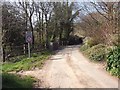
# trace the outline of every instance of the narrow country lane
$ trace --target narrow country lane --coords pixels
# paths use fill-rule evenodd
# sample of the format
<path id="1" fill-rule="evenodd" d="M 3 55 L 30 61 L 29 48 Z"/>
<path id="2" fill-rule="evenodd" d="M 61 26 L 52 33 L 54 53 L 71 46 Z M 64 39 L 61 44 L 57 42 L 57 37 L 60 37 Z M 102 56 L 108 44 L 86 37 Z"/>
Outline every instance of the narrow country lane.
<path id="1" fill-rule="evenodd" d="M 42 80 L 42 87 L 53 88 L 118 88 L 118 82 L 117 78 L 111 76 L 99 65 L 95 63 L 93 63 L 88 60 L 79 52 L 79 46 L 67 46 L 67 47 L 59 51 L 48 60 L 44 67 L 40 70 L 33 71 L 29 72 L 26 72 L 27 75 L 28 73 Z M 40 83 L 41 85 L 41 82 Z"/>

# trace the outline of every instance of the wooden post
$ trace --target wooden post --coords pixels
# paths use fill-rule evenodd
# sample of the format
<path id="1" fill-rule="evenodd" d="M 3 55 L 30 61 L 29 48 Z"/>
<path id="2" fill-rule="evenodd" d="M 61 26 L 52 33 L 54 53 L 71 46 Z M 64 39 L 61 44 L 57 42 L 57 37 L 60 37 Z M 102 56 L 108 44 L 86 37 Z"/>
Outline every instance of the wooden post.
<path id="1" fill-rule="evenodd" d="M 30 59 L 30 43 L 28 43 L 28 56 Z"/>
<path id="2" fill-rule="evenodd" d="M 26 54 L 26 50 L 25 43 L 23 46 L 24 54 Z"/>

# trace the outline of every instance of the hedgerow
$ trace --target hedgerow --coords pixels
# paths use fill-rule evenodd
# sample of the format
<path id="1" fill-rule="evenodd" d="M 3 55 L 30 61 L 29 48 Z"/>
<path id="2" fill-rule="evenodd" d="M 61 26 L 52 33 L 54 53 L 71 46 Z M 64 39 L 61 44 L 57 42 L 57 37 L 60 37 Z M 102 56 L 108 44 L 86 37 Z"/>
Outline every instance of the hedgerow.
<path id="1" fill-rule="evenodd" d="M 106 46 L 102 44 L 97 44 L 99 45 L 96 45 L 88 49 L 83 52 L 86 56 L 88 56 L 89 59 L 95 61 L 100 61 L 104 60 L 106 55 L 106 51 L 105 50 Z"/>
<path id="2" fill-rule="evenodd" d="M 108 53 L 107 58 L 107 69 L 106 67 L 107 71 L 109 71 L 110 73 L 110 74 L 120 77 L 120 47 L 115 47 Z"/>

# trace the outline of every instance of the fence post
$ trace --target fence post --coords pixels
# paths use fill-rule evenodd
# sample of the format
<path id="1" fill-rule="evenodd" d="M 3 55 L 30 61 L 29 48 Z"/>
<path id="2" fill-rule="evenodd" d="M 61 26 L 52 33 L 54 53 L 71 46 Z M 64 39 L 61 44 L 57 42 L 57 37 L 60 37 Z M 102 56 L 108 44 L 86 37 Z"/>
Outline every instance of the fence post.
<path id="1" fill-rule="evenodd" d="M 24 54 L 26 54 L 26 50 L 25 43 L 23 46 Z"/>
<path id="2" fill-rule="evenodd" d="M 28 43 L 28 56 L 30 59 L 30 43 Z"/>

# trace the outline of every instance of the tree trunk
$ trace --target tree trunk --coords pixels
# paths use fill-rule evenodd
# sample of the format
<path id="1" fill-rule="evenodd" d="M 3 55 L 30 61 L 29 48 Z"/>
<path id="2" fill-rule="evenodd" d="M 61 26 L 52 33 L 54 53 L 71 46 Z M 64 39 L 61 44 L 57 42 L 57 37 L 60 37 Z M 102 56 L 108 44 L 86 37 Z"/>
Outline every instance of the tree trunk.
<path id="1" fill-rule="evenodd" d="M 41 39 L 44 43 L 44 22 L 43 21 L 44 15 L 42 11 L 42 18 L 41 27 L 42 25 L 41 29 L 42 27 L 41 35 Z M 45 48 L 45 47 L 44 46 L 44 48 Z"/>
<path id="2" fill-rule="evenodd" d="M 59 45 L 62 45 L 62 39 L 63 27 L 61 25 L 61 30 L 59 36 Z"/>
<path id="3" fill-rule="evenodd" d="M 0 63 L 5 60 L 2 59 L 4 59 L 3 55 L 4 57 L 3 50 L 3 39 L 2 41 L 3 36 L 2 25 L 2 5 L 0 3 Z"/>
<path id="4" fill-rule="evenodd" d="M 45 29 L 45 36 L 46 40 L 45 38 L 46 44 L 45 42 L 46 48 L 47 49 L 49 49 L 49 43 L 48 36 L 48 32 L 47 28 L 48 30 L 47 26 L 48 27 L 47 14 L 45 14 L 45 22 L 46 20 Z"/>
<path id="5" fill-rule="evenodd" d="M 5 62 L 6 58 L 5 57 L 5 50 L 6 49 L 2 48 L 1 47 L 2 55 L 3 62 Z"/>
<path id="6" fill-rule="evenodd" d="M 31 28 L 33 41 L 32 42 L 32 48 L 34 48 L 34 34 L 32 22 L 32 17 L 29 17 L 30 26 Z"/>

